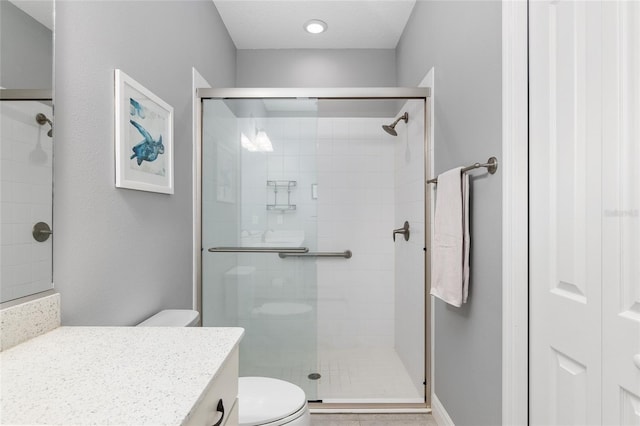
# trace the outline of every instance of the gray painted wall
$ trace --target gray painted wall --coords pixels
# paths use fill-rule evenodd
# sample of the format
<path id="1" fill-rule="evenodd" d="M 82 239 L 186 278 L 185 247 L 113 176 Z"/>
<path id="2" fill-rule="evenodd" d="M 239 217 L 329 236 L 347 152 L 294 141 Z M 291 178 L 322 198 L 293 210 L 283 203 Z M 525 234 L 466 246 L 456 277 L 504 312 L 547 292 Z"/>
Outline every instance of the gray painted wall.
<path id="1" fill-rule="evenodd" d="M 237 87 L 345 87 L 396 86 L 395 49 L 356 49 L 342 50 L 320 49 L 284 49 L 280 50 L 237 50 Z"/>
<path id="2" fill-rule="evenodd" d="M 414 14 L 396 52 L 392 50 L 318 51 L 295 50 L 239 51 L 238 56 L 210 0 L 183 2 L 56 2 L 56 102 L 54 242 L 54 282 L 62 297 L 63 324 L 132 325 L 163 308 L 191 306 L 191 66 L 195 66 L 212 84 L 220 86 L 416 86 L 432 66 L 436 66 L 436 172 L 501 154 L 501 2 L 417 2 Z M 500 171 L 495 176 L 472 179 L 472 243 L 470 303 L 458 310 L 436 302 L 436 393 L 457 425 L 501 423 L 501 192 Z M 175 107 L 175 195 L 169 196 L 114 188 L 113 139 L 113 68 L 120 68 Z"/>
<path id="3" fill-rule="evenodd" d="M 397 48 L 398 84 L 402 86 L 416 86 L 431 68 L 435 66 L 435 172 L 439 173 L 454 167 L 487 160 L 492 155 L 501 158 L 501 2 L 418 1 L 408 26 Z M 471 270 L 469 303 L 458 309 L 437 300 L 435 308 L 435 392 L 456 425 L 495 425 L 501 423 L 501 222 L 502 194 L 500 170 L 493 177 L 477 171 L 471 181 Z"/>
<path id="4" fill-rule="evenodd" d="M 0 87 L 11 89 L 50 89 L 52 85 L 52 69 L 53 49 L 52 32 L 46 27 L 8 1 L 0 0 Z"/>
<path id="5" fill-rule="evenodd" d="M 54 223 L 54 282 L 62 297 L 62 322 L 66 325 L 133 325 L 163 308 L 190 308 L 192 303 L 192 114 L 191 97 L 192 65 L 212 84 L 231 86 L 235 85 L 235 48 L 211 0 L 150 2 L 142 1 L 56 2 L 55 122 Z M 175 195 L 169 195 L 114 188 L 114 68 L 119 68 L 174 107 L 174 151 Z"/>

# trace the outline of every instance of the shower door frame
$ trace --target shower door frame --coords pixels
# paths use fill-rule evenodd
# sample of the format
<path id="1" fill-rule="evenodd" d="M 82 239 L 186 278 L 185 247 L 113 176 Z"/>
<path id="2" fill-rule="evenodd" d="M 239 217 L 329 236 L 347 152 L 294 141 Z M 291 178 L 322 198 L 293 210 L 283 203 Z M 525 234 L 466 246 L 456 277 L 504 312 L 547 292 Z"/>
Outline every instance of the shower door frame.
<path id="1" fill-rule="evenodd" d="M 196 234 L 194 240 L 194 252 L 200 254 L 195 261 L 195 270 L 194 308 L 202 313 L 202 255 L 204 251 L 202 244 L 202 183 L 203 99 L 306 99 L 331 100 L 420 100 L 424 101 L 424 169 L 424 180 L 425 248 L 425 298 L 424 302 L 425 338 L 425 403 L 327 403 L 313 402 L 308 405 L 316 412 L 324 410 L 335 412 L 342 410 L 368 412 L 389 410 L 409 412 L 416 410 L 430 409 L 433 378 L 431 368 L 432 353 L 431 336 L 432 322 L 430 293 L 431 213 L 432 194 L 426 181 L 432 174 L 431 166 L 432 162 L 428 156 L 432 150 L 430 138 L 431 119 L 431 88 L 427 87 L 338 87 L 336 88 L 197 88 L 196 93 L 196 102 L 197 116 L 193 118 L 198 124 L 199 131 L 194 149 L 195 161 L 194 216 L 196 223 Z"/>

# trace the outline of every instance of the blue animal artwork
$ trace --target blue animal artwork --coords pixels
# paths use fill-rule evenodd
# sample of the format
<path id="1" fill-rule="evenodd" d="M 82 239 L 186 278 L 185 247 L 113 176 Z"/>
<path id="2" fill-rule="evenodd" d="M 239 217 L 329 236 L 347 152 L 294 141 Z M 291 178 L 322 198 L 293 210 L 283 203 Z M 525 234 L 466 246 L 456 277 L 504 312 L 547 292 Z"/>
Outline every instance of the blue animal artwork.
<path id="1" fill-rule="evenodd" d="M 143 119 L 145 118 L 145 113 L 144 108 L 138 101 L 133 98 L 130 98 L 130 115 L 135 117 L 136 115 Z"/>
<path id="2" fill-rule="evenodd" d="M 164 146 L 162 142 L 162 136 L 161 134 L 156 142 L 145 128 L 138 123 L 132 120 L 130 122 L 140 133 L 144 138 L 144 140 L 134 146 L 132 149 L 134 153 L 130 158 L 131 159 L 135 158 L 139 167 L 143 161 L 153 162 L 157 159 L 159 155 L 164 153 Z"/>

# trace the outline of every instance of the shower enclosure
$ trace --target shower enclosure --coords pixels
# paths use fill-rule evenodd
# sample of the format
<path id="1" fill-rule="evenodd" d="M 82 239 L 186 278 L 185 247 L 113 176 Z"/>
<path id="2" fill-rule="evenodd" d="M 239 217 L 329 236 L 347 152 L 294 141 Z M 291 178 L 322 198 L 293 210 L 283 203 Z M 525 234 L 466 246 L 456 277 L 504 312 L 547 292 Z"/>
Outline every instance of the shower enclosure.
<path id="1" fill-rule="evenodd" d="M 1 206 L 0 219 L 2 230 L 0 234 L 0 303 L 52 289 L 52 215 L 53 147 L 53 111 L 50 90 L 2 89 L 0 93 L 0 202 Z"/>
<path id="2" fill-rule="evenodd" d="M 200 89 L 197 94 L 202 100 L 201 165 L 201 309 L 204 326 L 238 326 L 246 328 L 240 351 L 240 376 L 269 376 L 289 381 L 303 387 L 310 401 L 364 406 L 386 404 L 402 407 L 424 406 L 428 402 L 428 339 L 425 268 L 427 232 L 425 212 L 426 133 L 429 89 L 392 88 L 364 89 Z"/>

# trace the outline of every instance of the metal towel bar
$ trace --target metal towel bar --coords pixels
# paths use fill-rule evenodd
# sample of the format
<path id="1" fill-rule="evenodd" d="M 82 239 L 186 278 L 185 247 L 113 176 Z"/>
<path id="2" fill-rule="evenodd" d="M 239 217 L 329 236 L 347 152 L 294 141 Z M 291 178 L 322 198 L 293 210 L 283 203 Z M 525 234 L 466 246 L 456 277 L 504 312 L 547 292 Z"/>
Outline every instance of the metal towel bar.
<path id="1" fill-rule="evenodd" d="M 496 157 L 490 157 L 486 163 L 475 163 L 472 165 L 462 168 L 461 172 L 463 173 L 471 170 L 483 167 L 487 168 L 487 169 L 490 174 L 494 174 L 497 170 L 498 166 L 498 161 Z M 432 184 L 437 184 L 438 178 L 433 178 L 427 181 L 427 183 Z"/>
<path id="2" fill-rule="evenodd" d="M 319 252 L 297 253 L 283 252 L 279 253 L 279 258 L 298 257 L 341 257 L 347 259 L 351 258 L 352 254 L 351 250 L 346 250 L 342 252 Z"/>
<path id="3" fill-rule="evenodd" d="M 207 249 L 210 252 L 243 253 L 278 253 L 303 254 L 309 252 L 309 249 L 306 247 L 215 247 Z"/>

